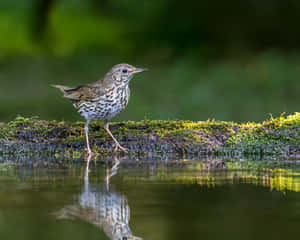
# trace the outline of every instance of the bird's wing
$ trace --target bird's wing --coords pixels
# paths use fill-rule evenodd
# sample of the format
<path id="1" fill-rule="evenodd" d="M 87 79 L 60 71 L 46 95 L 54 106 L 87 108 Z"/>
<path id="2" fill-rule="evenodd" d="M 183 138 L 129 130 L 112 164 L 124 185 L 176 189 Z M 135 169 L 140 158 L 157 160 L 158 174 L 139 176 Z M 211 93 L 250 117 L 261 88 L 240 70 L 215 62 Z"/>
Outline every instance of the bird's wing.
<path id="1" fill-rule="evenodd" d="M 91 100 L 101 96 L 105 94 L 105 89 L 100 86 L 98 82 L 97 86 L 91 85 L 93 84 L 84 85 L 74 88 L 72 88 L 60 85 L 51 85 L 54 87 L 59 89 L 64 93 L 64 97 L 68 99 L 77 101 L 84 100 Z"/>

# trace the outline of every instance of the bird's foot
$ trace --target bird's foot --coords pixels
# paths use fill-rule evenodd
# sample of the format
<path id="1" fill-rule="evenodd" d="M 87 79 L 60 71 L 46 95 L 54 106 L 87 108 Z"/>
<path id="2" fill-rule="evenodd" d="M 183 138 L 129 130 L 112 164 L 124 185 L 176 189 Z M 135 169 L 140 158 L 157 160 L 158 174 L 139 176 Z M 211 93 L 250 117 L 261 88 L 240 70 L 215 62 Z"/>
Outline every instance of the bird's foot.
<path id="1" fill-rule="evenodd" d="M 114 152 L 115 152 L 119 151 L 128 152 L 128 149 L 123 147 L 118 143 L 117 143 L 114 148 Z"/>

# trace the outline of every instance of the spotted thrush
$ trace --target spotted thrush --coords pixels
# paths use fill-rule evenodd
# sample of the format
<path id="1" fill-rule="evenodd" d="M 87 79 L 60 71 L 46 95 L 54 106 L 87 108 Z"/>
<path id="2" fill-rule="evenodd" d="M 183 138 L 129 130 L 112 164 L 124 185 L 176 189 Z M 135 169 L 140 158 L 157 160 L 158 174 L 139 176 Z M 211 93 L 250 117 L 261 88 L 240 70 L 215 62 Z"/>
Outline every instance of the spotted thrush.
<path id="1" fill-rule="evenodd" d="M 148 70 L 145 68 L 137 68 L 128 64 L 118 64 L 113 67 L 103 78 L 93 83 L 79 86 L 74 88 L 60 85 L 51 85 L 54 87 L 59 89 L 64 93 L 64 97 L 70 100 L 79 113 L 86 119 L 85 128 L 85 135 L 88 154 L 91 154 L 91 150 L 89 144 L 88 134 L 90 121 L 97 120 L 104 120 L 104 129 L 115 142 L 115 151 L 121 150 L 122 151 L 128 151 L 124 147 L 123 148 L 109 130 L 109 120 L 125 109 L 128 103 L 130 95 L 129 83 L 134 74 Z"/>

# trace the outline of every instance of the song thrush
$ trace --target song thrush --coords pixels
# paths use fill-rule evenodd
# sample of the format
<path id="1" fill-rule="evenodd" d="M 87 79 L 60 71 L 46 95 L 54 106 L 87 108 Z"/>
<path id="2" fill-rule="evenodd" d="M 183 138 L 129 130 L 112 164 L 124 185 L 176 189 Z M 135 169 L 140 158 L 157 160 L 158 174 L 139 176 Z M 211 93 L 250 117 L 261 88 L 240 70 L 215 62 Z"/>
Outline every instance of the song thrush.
<path id="1" fill-rule="evenodd" d="M 137 68 L 128 64 L 117 64 L 104 76 L 104 78 L 92 83 L 73 88 L 60 85 L 51 85 L 54 87 L 59 89 L 64 93 L 64 97 L 70 100 L 79 113 L 86 119 L 85 129 L 85 135 L 88 154 L 91 154 L 91 150 L 89 144 L 88 134 L 90 121 L 97 120 L 104 120 L 104 130 L 108 133 L 115 143 L 115 151 L 120 150 L 124 151 L 128 150 L 122 147 L 109 130 L 109 125 L 108 121 L 123 110 L 127 106 L 130 95 L 129 82 L 134 74 L 148 70 L 145 68 Z"/>

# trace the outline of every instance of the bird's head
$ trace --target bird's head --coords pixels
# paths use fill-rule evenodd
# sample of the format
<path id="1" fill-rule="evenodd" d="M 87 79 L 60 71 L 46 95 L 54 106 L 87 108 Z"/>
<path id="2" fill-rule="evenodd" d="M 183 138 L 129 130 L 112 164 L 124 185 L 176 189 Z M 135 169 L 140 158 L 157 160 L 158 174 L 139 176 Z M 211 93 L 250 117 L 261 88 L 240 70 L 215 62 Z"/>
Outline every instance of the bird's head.
<path id="1" fill-rule="evenodd" d="M 147 70 L 149 69 L 143 68 L 138 68 L 128 64 L 118 64 L 113 67 L 109 73 L 117 84 L 128 84 L 131 78 L 137 73 L 142 72 Z"/>

